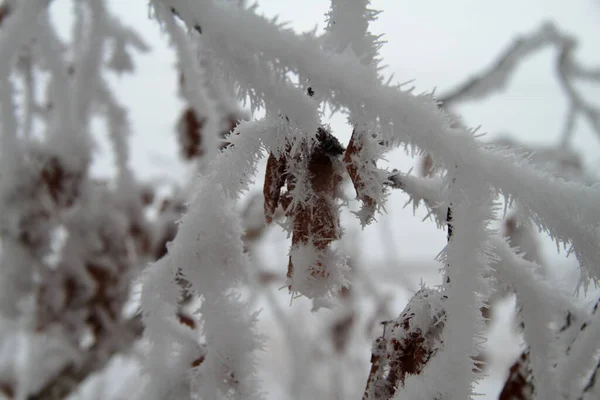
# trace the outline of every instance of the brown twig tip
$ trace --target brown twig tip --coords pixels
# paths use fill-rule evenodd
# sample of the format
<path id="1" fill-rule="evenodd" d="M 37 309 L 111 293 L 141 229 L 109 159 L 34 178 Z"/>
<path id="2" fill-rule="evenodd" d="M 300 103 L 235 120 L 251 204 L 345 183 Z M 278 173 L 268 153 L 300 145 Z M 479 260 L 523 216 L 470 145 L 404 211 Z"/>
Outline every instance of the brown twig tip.
<path id="1" fill-rule="evenodd" d="M 183 112 L 179 119 L 178 126 L 179 141 L 181 148 L 181 153 L 185 159 L 190 160 L 202 156 L 203 152 L 201 148 L 202 144 L 202 131 L 205 121 L 204 119 L 199 119 L 194 111 L 191 107 L 187 107 Z"/>

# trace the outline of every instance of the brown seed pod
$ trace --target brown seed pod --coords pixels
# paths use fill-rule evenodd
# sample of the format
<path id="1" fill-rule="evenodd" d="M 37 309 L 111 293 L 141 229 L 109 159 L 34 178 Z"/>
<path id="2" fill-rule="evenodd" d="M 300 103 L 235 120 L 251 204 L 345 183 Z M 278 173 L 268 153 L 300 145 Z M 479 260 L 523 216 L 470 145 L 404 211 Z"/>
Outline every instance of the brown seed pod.
<path id="1" fill-rule="evenodd" d="M 344 155 L 344 163 L 349 174 L 358 197 L 362 202 L 367 213 L 367 221 L 371 221 L 374 215 L 376 204 L 375 199 L 365 193 L 366 186 L 364 177 L 360 173 L 360 163 L 369 162 L 369 161 L 374 163 L 374 160 L 362 160 L 360 154 L 363 148 L 361 132 L 354 128 L 351 139 Z"/>
<path id="2" fill-rule="evenodd" d="M 204 119 L 198 119 L 194 110 L 189 106 L 181 115 L 177 126 L 178 130 L 178 137 L 181 148 L 180 150 L 182 155 L 185 159 L 190 160 L 203 155 L 203 152 L 201 148 L 202 144 L 202 131 L 205 121 Z"/>
<path id="3" fill-rule="evenodd" d="M 264 201 L 264 207 L 265 219 L 268 224 L 272 222 L 275 213 L 280 201 L 281 190 L 285 184 L 286 180 L 286 162 L 285 155 L 283 155 L 278 158 L 271 153 L 268 158 L 264 183 L 263 189 Z"/>
<path id="4" fill-rule="evenodd" d="M 340 238 L 339 215 L 336 199 L 339 185 L 343 180 L 339 166 L 339 158 L 344 152 L 344 148 L 334 136 L 324 128 L 319 127 L 316 137 L 317 141 L 311 148 L 307 148 L 300 154 L 294 157 L 294 161 L 300 161 L 305 158 L 309 177 L 311 199 L 306 202 L 293 202 L 294 192 L 298 178 L 293 172 L 287 170 L 291 160 L 291 146 L 287 146 L 286 151 L 278 157 L 273 154 L 269 155 L 263 188 L 265 217 L 267 223 L 271 223 L 274 215 L 279 205 L 283 207 L 285 214 L 291 221 L 292 237 L 292 249 L 302 246 L 312 245 L 317 251 L 323 251 L 334 241 Z M 311 276 L 324 279 L 330 275 L 320 260 L 312 267 Z M 294 266 L 290 255 L 288 266 L 287 278 L 292 278 L 294 271 Z M 285 185 L 286 191 L 281 193 Z"/>
<path id="5" fill-rule="evenodd" d="M 307 154 L 308 162 L 309 181 L 314 198 L 306 204 L 300 204 L 289 210 L 289 204 L 286 208 L 292 221 L 292 248 L 304 245 L 311 245 L 319 251 L 323 251 L 334 241 L 341 237 L 339 222 L 339 213 L 336 203 L 336 195 L 339 184 L 342 180 L 340 172 L 336 166 L 337 158 L 343 154 L 344 149 L 336 138 L 323 128 L 319 128 L 317 135 L 317 145 Z M 325 267 L 319 260 L 312 268 L 311 275 L 315 278 L 326 279 L 329 275 Z M 292 278 L 294 271 L 291 255 L 290 255 L 287 277 Z M 288 192 L 294 189 L 288 183 Z M 294 181 L 290 178 L 287 182 Z"/>

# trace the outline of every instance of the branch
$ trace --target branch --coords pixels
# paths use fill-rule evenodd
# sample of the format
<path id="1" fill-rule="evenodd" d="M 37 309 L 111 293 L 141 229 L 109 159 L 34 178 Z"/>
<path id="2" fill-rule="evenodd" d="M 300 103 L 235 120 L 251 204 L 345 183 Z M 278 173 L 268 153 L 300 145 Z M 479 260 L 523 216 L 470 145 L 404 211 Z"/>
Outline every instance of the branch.
<path id="1" fill-rule="evenodd" d="M 532 375 L 531 371 L 529 350 L 525 350 L 510 368 L 509 373 L 502 390 L 500 393 L 498 400 L 512 400 L 516 399 L 523 400 L 534 400 L 534 388 L 532 380 Z"/>
<path id="2" fill-rule="evenodd" d="M 86 354 L 84 360 L 77 364 L 70 364 L 63 368 L 52 380 L 47 383 L 36 393 L 28 396 L 26 400 L 61 400 L 67 398 L 71 393 L 75 392 L 83 381 L 94 373 L 103 369 L 115 354 L 128 351 L 133 343 L 140 338 L 143 331 L 142 321 L 140 317 L 134 317 L 123 325 L 123 329 L 129 333 L 121 339 L 120 347 L 102 348 L 98 348 L 99 351 L 91 351 Z M 108 341 L 113 339 L 107 336 Z"/>
<path id="3" fill-rule="evenodd" d="M 559 55 L 556 61 L 556 66 L 559 82 L 570 101 L 569 120 L 573 120 L 576 114 L 581 113 L 588 120 L 595 131 L 600 137 L 600 108 L 590 105 L 576 90 L 574 84 L 576 79 L 583 79 L 600 83 L 600 69 L 585 68 L 575 61 L 573 54 L 577 43 L 574 38 L 560 31 L 551 23 L 545 23 L 536 31 L 528 35 L 517 38 L 498 58 L 490 68 L 437 98 L 442 106 L 448 108 L 463 102 L 480 99 L 505 88 L 511 76 L 520 63 L 524 61 L 527 57 L 545 47 L 552 46 L 558 49 Z M 572 131 L 573 126 L 572 121 L 568 121 L 563 134 L 563 143 L 567 143 Z"/>
<path id="4" fill-rule="evenodd" d="M 546 173 L 535 170 L 526 162 L 506 152 L 491 151 L 481 146 L 474 138 L 472 132 L 457 126 L 452 127 L 447 116 L 442 113 L 431 96 L 417 96 L 383 84 L 374 70 L 342 55 L 325 54 L 318 39 L 307 35 L 299 36 L 253 13 L 252 9 L 227 8 L 218 6 L 211 0 L 193 4 L 183 0 L 160 0 L 164 4 L 177 9 L 190 28 L 199 21 L 203 28 L 203 37 L 212 48 L 218 45 L 220 52 L 216 55 L 234 66 L 241 57 L 259 54 L 266 59 L 278 60 L 278 65 L 289 72 L 295 72 L 303 79 L 307 79 L 328 96 L 327 101 L 336 109 L 343 107 L 354 107 L 361 102 L 380 123 L 382 138 L 391 142 L 416 146 L 433 155 L 437 161 L 448 168 L 460 163 L 462 168 L 475 170 L 482 179 L 501 191 L 504 196 L 519 199 L 539 227 L 547 231 L 558 243 L 570 243 L 585 272 L 584 285 L 592 278 L 597 281 L 600 277 L 600 246 L 594 233 L 600 223 L 600 213 L 596 210 L 600 201 L 600 189 L 552 180 Z M 248 73 L 240 70 L 242 77 Z M 237 50 L 229 53 L 228 48 Z M 315 117 L 306 115 L 307 120 Z M 544 200 L 540 202 L 540 192 Z"/>
<path id="5" fill-rule="evenodd" d="M 445 306 L 446 296 L 441 292 L 423 287 L 411 299 L 397 319 L 383 322 L 383 335 L 375 340 L 372 347 L 371 368 L 362 400 L 385 400 L 393 398 L 397 393 L 407 395 L 403 391 L 405 381 L 411 376 L 419 376 L 443 347 L 442 335 L 447 321 Z"/>

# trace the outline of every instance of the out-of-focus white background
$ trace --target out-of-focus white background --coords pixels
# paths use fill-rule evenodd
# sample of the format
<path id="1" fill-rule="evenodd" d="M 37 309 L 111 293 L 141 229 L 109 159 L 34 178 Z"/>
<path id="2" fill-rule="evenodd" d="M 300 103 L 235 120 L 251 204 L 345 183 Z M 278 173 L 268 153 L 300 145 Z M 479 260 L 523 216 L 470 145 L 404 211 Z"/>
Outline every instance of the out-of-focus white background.
<path id="1" fill-rule="evenodd" d="M 384 33 L 387 42 L 381 51 L 386 75 L 394 73 L 396 82 L 412 81 L 417 90 L 445 92 L 490 65 L 518 34 L 526 34 L 536 29 L 546 20 L 580 39 L 576 57 L 584 64 L 600 66 L 600 2 L 593 0 L 507 0 L 500 2 L 474 0 L 432 1 L 372 0 L 372 7 L 384 11 L 371 29 L 375 34 Z M 110 79 L 121 102 L 130 108 L 132 166 L 139 179 L 184 181 L 190 172 L 188 167 L 179 160 L 174 128 L 183 105 L 177 94 L 177 78 L 174 55 L 156 22 L 149 19 L 146 0 L 111 0 L 112 7 L 125 23 L 134 26 L 152 48 L 151 53 L 135 55 L 137 72 L 133 75 Z M 546 49 L 526 60 L 515 72 L 506 91 L 477 102 L 462 105 L 458 110 L 469 126 L 478 126 L 492 138 L 499 133 L 507 133 L 526 144 L 557 144 L 569 106 L 554 75 L 556 50 Z M 412 207 L 402 208 L 407 198 L 401 193 L 394 193 L 389 200 L 386 216 L 379 217 L 380 222 L 360 232 L 356 221 L 345 218 L 347 232 L 356 235 L 362 263 L 368 268 L 387 271 L 382 280 L 404 279 L 412 291 L 416 289 L 420 279 L 431 284 L 438 284 L 433 260 L 445 244 L 445 234 L 430 221 L 422 222 L 425 213 L 419 210 L 414 217 Z M 280 21 L 288 21 L 296 31 L 322 30 L 330 2 L 323 0 L 260 0 L 259 11 L 269 16 L 280 15 Z M 519 352 L 518 342 L 509 325 L 511 304 L 506 304 L 500 318 L 495 321 L 489 345 L 498 365 L 484 389 L 492 399 L 502 382 L 505 365 Z M 554 243 L 541 238 L 544 259 L 550 268 L 556 284 L 567 291 L 573 291 L 577 272 L 574 261 L 557 254 Z M 600 140 L 583 120 L 578 120 L 572 147 L 582 154 L 588 168 L 594 173 L 600 166 Z M 287 264 L 287 247 L 285 234 L 279 229 L 270 229 L 263 240 L 266 257 L 260 259 L 266 269 L 283 271 Z M 98 150 L 93 173 L 104 176 L 113 174 L 112 155 L 101 124 L 95 124 Z M 68 33 L 71 10 L 68 2 L 60 1 L 53 6 L 54 15 Z M 416 164 L 399 150 L 388 157 L 389 166 L 405 171 Z M 343 116 L 335 116 L 331 122 L 334 133 L 346 144 L 351 131 Z M 581 90 L 589 100 L 600 103 L 600 86 L 581 86 Z M 411 295 L 410 291 L 391 291 L 399 311 Z M 278 344 L 274 336 L 269 348 L 277 352 Z M 291 307 L 309 307 L 300 301 Z M 261 327 L 269 331 L 268 318 Z M 389 286 L 382 285 L 382 291 L 389 291 Z M 272 398 L 278 398 L 276 387 Z M 263 177 L 257 176 L 257 186 Z"/>

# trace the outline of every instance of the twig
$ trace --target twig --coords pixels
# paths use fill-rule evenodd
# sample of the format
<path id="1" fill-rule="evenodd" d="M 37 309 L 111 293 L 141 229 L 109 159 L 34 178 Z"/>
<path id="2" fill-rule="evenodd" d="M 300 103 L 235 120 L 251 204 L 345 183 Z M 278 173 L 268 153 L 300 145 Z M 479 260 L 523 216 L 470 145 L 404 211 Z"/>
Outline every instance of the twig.
<path id="1" fill-rule="evenodd" d="M 441 106 L 447 108 L 454 106 L 465 101 L 476 100 L 490 95 L 505 88 L 511 76 L 519 64 L 532 54 L 547 46 L 553 46 L 559 50 L 559 55 L 556 61 L 557 76 L 560 84 L 570 101 L 570 109 L 563 133 L 561 142 L 565 144 L 569 141 L 576 116 L 581 113 L 588 121 L 600 137 L 600 108 L 592 106 L 576 91 L 574 84 L 575 79 L 583 79 L 600 83 L 600 69 L 587 69 L 574 60 L 573 54 L 577 43 L 574 38 L 560 31 L 551 23 L 545 23 L 541 28 L 529 35 L 517 38 L 498 58 L 491 67 L 480 74 L 459 85 L 438 98 Z"/>

